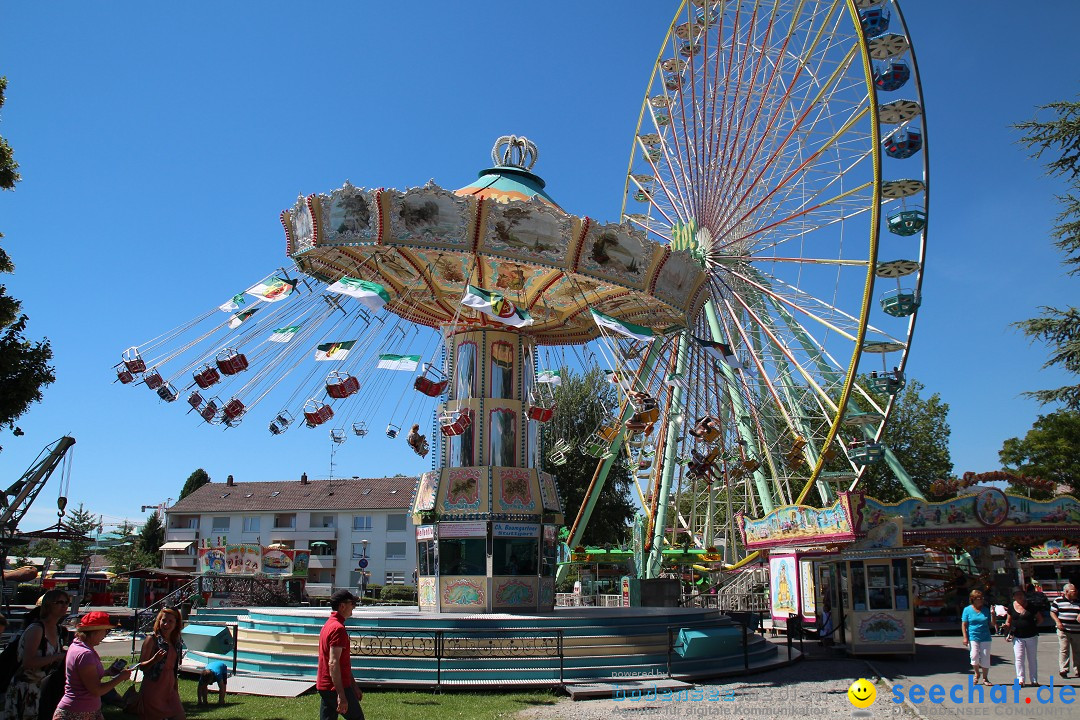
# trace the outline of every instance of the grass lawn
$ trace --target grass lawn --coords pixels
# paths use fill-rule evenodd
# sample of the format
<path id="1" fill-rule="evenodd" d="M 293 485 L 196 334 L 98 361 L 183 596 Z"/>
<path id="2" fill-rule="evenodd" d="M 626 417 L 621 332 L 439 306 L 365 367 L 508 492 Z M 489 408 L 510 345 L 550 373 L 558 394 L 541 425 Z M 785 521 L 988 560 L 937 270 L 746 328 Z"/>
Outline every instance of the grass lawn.
<path id="1" fill-rule="evenodd" d="M 373 690 L 366 691 L 362 704 L 366 717 L 376 720 L 414 720 L 418 718 L 436 718 L 440 720 L 485 720 L 510 717 L 519 711 L 532 706 L 554 704 L 558 699 L 552 692 L 544 691 L 509 693 L 472 693 L 450 692 L 441 694 Z M 313 691 L 297 698 L 275 698 L 228 694 L 225 706 L 218 706 L 216 690 L 210 689 L 210 708 L 197 708 L 197 681 L 181 677 L 179 683 L 180 694 L 188 717 L 194 720 L 318 720 L 320 696 Z M 126 715 L 118 708 L 104 706 L 105 720 L 131 720 L 132 716 Z M 130 685 L 123 682 L 117 689 L 122 694 Z M 101 658 L 107 668 L 114 658 Z"/>

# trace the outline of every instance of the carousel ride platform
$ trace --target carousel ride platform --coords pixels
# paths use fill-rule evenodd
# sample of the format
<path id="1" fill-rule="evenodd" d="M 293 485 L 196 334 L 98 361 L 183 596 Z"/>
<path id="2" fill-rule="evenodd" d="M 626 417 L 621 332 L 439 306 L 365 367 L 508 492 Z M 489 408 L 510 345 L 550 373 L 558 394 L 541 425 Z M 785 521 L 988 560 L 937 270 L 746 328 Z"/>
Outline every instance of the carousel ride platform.
<path id="1" fill-rule="evenodd" d="M 455 687 L 466 688 L 522 686 L 547 687 L 648 678 L 702 679 L 771 668 L 790 662 L 786 652 L 778 652 L 777 646 L 714 610 L 695 608 L 558 608 L 550 613 L 516 614 L 499 613 L 471 614 L 430 613 L 408 608 L 358 609 L 346 624 L 350 635 L 353 673 L 363 684 L 390 687 Z M 237 673 L 297 680 L 315 680 L 318 636 L 330 610 L 326 608 L 201 608 L 187 624 L 237 624 Z M 232 665 L 232 649 L 222 647 L 187 651 L 185 666 L 196 667 L 217 659 Z"/>

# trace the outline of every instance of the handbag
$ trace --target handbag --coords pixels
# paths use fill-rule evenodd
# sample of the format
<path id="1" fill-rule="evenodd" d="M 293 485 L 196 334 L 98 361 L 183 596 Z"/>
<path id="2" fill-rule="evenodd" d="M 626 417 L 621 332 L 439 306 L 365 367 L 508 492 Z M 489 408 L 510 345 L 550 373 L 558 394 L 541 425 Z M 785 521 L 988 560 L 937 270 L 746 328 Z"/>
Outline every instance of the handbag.
<path id="1" fill-rule="evenodd" d="M 141 689 L 134 680 L 131 686 L 127 688 L 122 697 L 122 710 L 126 715 L 140 716 L 142 708 Z"/>

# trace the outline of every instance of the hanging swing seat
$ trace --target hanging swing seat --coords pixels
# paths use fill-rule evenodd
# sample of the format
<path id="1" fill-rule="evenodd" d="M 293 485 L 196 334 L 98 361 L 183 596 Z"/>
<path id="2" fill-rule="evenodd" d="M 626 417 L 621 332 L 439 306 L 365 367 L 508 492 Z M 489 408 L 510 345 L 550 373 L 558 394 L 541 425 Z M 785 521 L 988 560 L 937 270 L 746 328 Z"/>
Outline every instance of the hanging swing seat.
<path id="1" fill-rule="evenodd" d="M 226 403 L 222 409 L 222 421 L 231 426 L 238 421 L 240 417 L 244 414 L 246 408 L 243 402 L 236 398 L 232 398 Z"/>
<path id="2" fill-rule="evenodd" d="M 443 435 L 448 437 L 457 436 L 463 434 L 466 429 L 472 425 L 474 418 L 473 409 L 465 407 L 455 411 L 450 411 L 443 413 L 440 417 L 440 431 Z"/>
<path id="3" fill-rule="evenodd" d="M 347 436 L 346 432 L 344 428 L 335 428 L 330 430 L 330 439 L 335 443 L 340 444 L 345 442 Z"/>
<path id="4" fill-rule="evenodd" d="M 387 425 L 385 432 L 386 436 L 391 439 L 395 439 L 398 435 L 401 429 L 400 426 L 395 425 L 391 423 Z"/>
<path id="5" fill-rule="evenodd" d="M 359 422 L 357 423 L 353 423 L 352 428 L 354 434 L 359 437 L 364 437 L 368 434 L 368 430 L 365 422 Z"/>
<path id="6" fill-rule="evenodd" d="M 136 348 L 132 347 L 125 351 L 122 356 L 123 363 L 128 371 L 133 374 L 139 374 L 145 372 L 147 368 L 146 364 L 139 354 Z"/>
<path id="7" fill-rule="evenodd" d="M 638 470 L 641 471 L 648 470 L 652 467 L 653 463 L 652 458 L 642 457 L 638 462 Z"/>
<path id="8" fill-rule="evenodd" d="M 613 424 L 603 425 L 595 432 L 591 434 L 581 446 L 581 452 L 586 455 L 598 459 L 606 459 L 612 456 L 610 449 L 610 445 L 618 435 L 619 429 L 617 425 Z"/>
<path id="9" fill-rule="evenodd" d="M 329 375 L 326 382 L 326 392 L 331 398 L 342 399 L 349 397 L 359 391 L 360 387 L 359 380 L 354 376 L 334 372 Z"/>
<path id="10" fill-rule="evenodd" d="M 158 371 L 154 370 L 144 375 L 143 380 L 147 388 L 155 391 L 164 384 L 164 380 Z"/>
<path id="11" fill-rule="evenodd" d="M 567 461 L 567 453 L 572 450 L 572 446 L 567 440 L 560 438 L 555 443 L 548 456 L 548 460 L 554 465 L 559 466 L 564 465 Z"/>
<path id="12" fill-rule="evenodd" d="M 188 403 L 193 409 L 198 410 L 204 402 L 203 396 L 197 391 L 192 391 L 187 400 Z"/>
<path id="13" fill-rule="evenodd" d="M 202 369 L 193 375 L 195 383 L 202 389 L 207 389 L 220 381 L 220 374 L 217 369 L 208 365 L 204 365 Z"/>
<path id="14" fill-rule="evenodd" d="M 117 375 L 117 380 L 123 384 L 131 384 L 134 380 L 134 374 L 126 368 L 123 364 L 118 364 L 115 368 Z"/>
<path id="15" fill-rule="evenodd" d="M 429 451 L 429 445 L 426 436 L 418 433 L 411 432 L 407 438 L 407 443 L 412 450 L 420 457 L 426 457 Z"/>
<path id="16" fill-rule="evenodd" d="M 439 380 L 434 380 L 423 375 L 415 378 L 414 385 L 415 389 L 425 395 L 431 397 L 439 397 L 445 393 L 449 383 L 447 379 Z"/>
<path id="17" fill-rule="evenodd" d="M 755 458 L 751 457 L 747 457 L 742 463 L 743 469 L 748 473 L 753 473 L 761 467 L 761 463 Z"/>
<path id="18" fill-rule="evenodd" d="M 315 400 L 309 400 L 305 407 L 304 412 L 305 424 L 310 428 L 314 428 L 325 423 L 334 416 L 333 409 L 328 405 Z"/>
<path id="19" fill-rule="evenodd" d="M 214 400 L 210 400 L 199 412 L 200 416 L 208 423 L 213 423 L 217 412 L 218 406 L 217 402 Z"/>
<path id="20" fill-rule="evenodd" d="M 225 349 L 216 357 L 216 363 L 222 374 L 229 376 L 237 374 L 247 369 L 249 365 L 248 361 L 245 355 L 234 349 Z"/>
<path id="21" fill-rule="evenodd" d="M 546 423 L 552 419 L 555 411 L 555 406 L 545 407 L 534 405 L 530 405 L 527 411 L 527 415 L 529 419 L 542 423 Z"/>
<path id="22" fill-rule="evenodd" d="M 277 435 L 281 434 L 289 427 L 293 420 L 292 415 L 283 409 L 276 416 L 269 424 L 269 429 L 272 434 Z"/>
<path id="23" fill-rule="evenodd" d="M 721 431 L 721 426 L 718 418 L 711 416 L 705 416 L 697 419 L 693 428 L 688 431 L 691 436 L 703 442 L 709 443 L 713 442 L 720 437 Z"/>
<path id="24" fill-rule="evenodd" d="M 168 383 L 165 383 L 157 389 L 157 393 L 161 399 L 167 402 L 175 402 L 178 398 L 178 391 Z"/>

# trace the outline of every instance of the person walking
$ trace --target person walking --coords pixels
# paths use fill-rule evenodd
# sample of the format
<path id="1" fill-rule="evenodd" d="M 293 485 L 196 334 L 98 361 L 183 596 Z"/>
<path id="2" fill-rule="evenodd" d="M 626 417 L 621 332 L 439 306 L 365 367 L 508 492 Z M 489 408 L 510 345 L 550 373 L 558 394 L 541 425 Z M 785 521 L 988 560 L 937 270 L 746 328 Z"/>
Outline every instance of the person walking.
<path id="1" fill-rule="evenodd" d="M 33 608 L 24 618 L 24 631 L 18 640 L 17 655 L 20 666 L 12 678 L 5 697 L 3 711 L 0 716 L 7 720 L 38 720 L 43 685 L 48 673 L 63 667 L 66 650 L 59 632 L 58 623 L 66 617 L 70 603 L 70 596 L 65 590 L 51 589 L 42 596 L 40 606 Z"/>
<path id="2" fill-rule="evenodd" d="M 1059 675 L 1064 678 L 1069 676 L 1070 667 L 1074 677 L 1080 677 L 1080 621 L 1078 617 L 1080 613 L 1080 607 L 1077 589 L 1073 583 L 1064 585 L 1062 595 L 1052 602 L 1050 615 L 1056 626 L 1059 644 Z"/>
<path id="3" fill-rule="evenodd" d="M 349 638 L 344 622 L 351 616 L 359 599 L 347 590 L 337 590 L 330 598 L 331 614 L 320 632 L 316 688 L 321 697 L 320 720 L 336 720 L 339 714 L 349 720 L 364 720 L 364 714 L 360 705 L 363 695 L 352 676 Z"/>
<path id="4" fill-rule="evenodd" d="M 115 626 L 107 612 L 93 611 L 83 616 L 76 628 L 75 637 L 65 657 L 65 680 L 64 693 L 52 717 L 53 720 L 102 720 L 102 696 L 114 689 L 116 685 L 128 679 L 135 668 L 153 661 L 152 659 L 133 668 L 121 669 L 109 679 L 105 679 L 106 671 L 95 648 Z"/>
<path id="5" fill-rule="evenodd" d="M 1012 602 L 1007 609 L 1007 617 L 1004 627 L 1013 646 L 1016 676 L 1021 685 L 1038 686 L 1037 658 L 1038 626 L 1043 620 L 1042 614 L 1031 605 L 1023 588 L 1014 589 Z"/>
<path id="6" fill-rule="evenodd" d="M 996 623 L 989 609 L 985 604 L 985 597 L 981 590 L 972 590 L 969 596 L 970 604 L 964 609 L 961 617 L 962 625 L 963 644 L 969 647 L 970 660 L 975 676 L 975 682 L 988 686 L 992 685 L 988 678 L 988 672 L 991 662 L 990 650 L 992 633 L 997 631 Z"/>
<path id="7" fill-rule="evenodd" d="M 186 714 L 178 691 L 178 673 L 183 650 L 181 635 L 183 624 L 179 611 L 173 608 L 162 608 L 156 617 L 153 628 L 153 633 L 147 636 L 143 643 L 140 658 L 147 666 L 140 691 L 139 720 L 185 720 Z"/>

